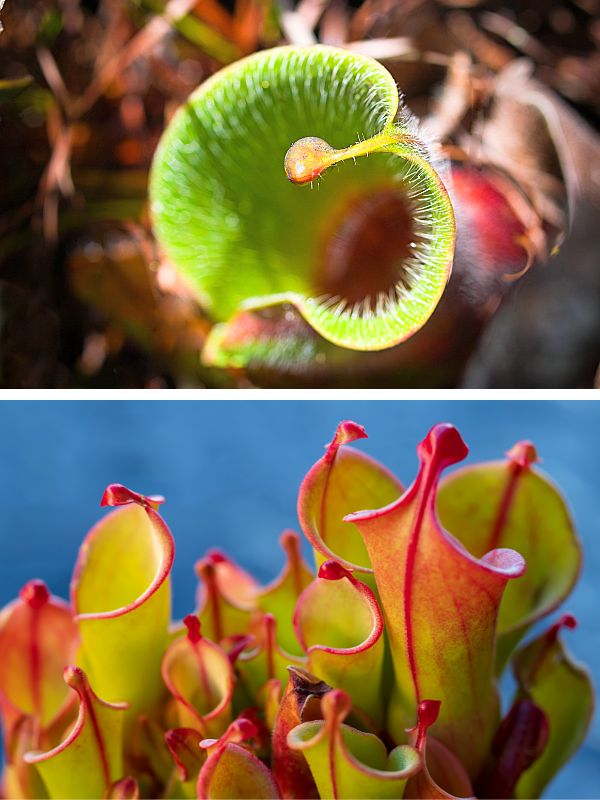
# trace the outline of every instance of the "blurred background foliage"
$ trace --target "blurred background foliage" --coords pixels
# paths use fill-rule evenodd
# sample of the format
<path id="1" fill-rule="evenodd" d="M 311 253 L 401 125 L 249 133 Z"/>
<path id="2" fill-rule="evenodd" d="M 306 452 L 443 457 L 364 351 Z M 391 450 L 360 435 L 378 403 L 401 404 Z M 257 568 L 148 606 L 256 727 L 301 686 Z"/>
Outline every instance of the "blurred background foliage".
<path id="1" fill-rule="evenodd" d="M 0 199 L 1 384 L 11 388 L 322 386 L 592 387 L 600 358 L 600 267 L 599 263 L 600 148 L 596 132 L 600 115 L 600 0 L 354 0 L 103 0 L 8 0 L 1 11 L 0 58 L 1 192 Z M 241 369 L 204 367 L 199 356 L 211 324 L 183 282 L 161 256 L 151 233 L 147 212 L 147 175 L 156 143 L 173 112 L 196 86 L 224 65 L 256 50 L 283 43 L 305 44 L 319 42 L 352 48 L 377 58 L 393 73 L 411 109 L 431 123 L 452 160 L 502 172 L 525 205 L 527 243 L 532 267 L 519 281 L 506 281 L 497 264 L 493 276 L 469 255 L 465 234 L 458 242 L 455 274 L 433 320 L 407 344 L 379 354 L 356 354 L 328 346 L 292 313 L 240 320 L 241 335 L 257 330 L 272 343 L 276 357 Z M 515 107 L 515 99 L 529 92 L 533 99 Z"/>

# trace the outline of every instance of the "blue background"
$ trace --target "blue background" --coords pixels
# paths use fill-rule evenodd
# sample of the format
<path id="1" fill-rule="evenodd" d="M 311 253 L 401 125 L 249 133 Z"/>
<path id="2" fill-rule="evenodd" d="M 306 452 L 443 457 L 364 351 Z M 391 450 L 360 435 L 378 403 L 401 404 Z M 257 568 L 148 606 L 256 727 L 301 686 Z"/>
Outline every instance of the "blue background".
<path id="1" fill-rule="evenodd" d="M 298 528 L 295 509 L 299 484 L 309 467 L 318 459 L 340 420 L 348 417 L 366 426 L 370 439 L 359 446 L 391 468 L 408 485 L 416 471 L 415 445 L 435 422 L 450 421 L 457 425 L 471 449 L 470 461 L 496 459 L 520 438 L 533 439 L 543 460 L 543 467 L 563 489 L 570 503 L 584 548 L 585 562 L 581 580 L 565 607 L 579 617 L 579 629 L 565 634 L 570 648 L 597 675 L 600 664 L 600 530 L 600 406 L 597 402 L 465 401 L 170 401 L 99 401 L 19 402 L 7 401 L 0 403 L 0 505 L 3 517 L 0 538 L 0 607 L 13 598 L 24 583 L 32 577 L 44 578 L 54 593 L 67 597 L 71 572 L 82 537 L 103 512 L 98 504 L 105 485 L 117 481 L 145 494 L 162 493 L 168 500 L 162 511 L 176 539 L 177 552 L 173 576 L 175 616 L 180 617 L 194 608 L 194 562 L 211 546 L 221 547 L 264 582 L 274 576 L 281 566 L 282 555 L 277 544 L 278 534 L 286 527 Z M 550 787 L 547 797 L 599 797 L 600 788 L 600 724 L 597 719 L 584 747 Z"/>

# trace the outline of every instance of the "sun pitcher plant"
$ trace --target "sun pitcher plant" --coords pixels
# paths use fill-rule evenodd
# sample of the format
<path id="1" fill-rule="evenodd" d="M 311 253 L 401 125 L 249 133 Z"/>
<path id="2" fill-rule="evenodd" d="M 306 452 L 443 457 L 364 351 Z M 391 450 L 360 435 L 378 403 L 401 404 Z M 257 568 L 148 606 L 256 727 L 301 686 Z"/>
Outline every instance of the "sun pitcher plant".
<path id="1" fill-rule="evenodd" d="M 446 185 L 449 168 L 439 149 L 404 106 L 392 75 L 377 61 L 339 48 L 283 46 L 257 53 L 222 70 L 200 85 L 175 115 L 164 134 L 155 154 L 150 183 L 150 202 L 155 234 L 169 259 L 215 323 L 202 355 L 207 364 L 245 366 L 274 349 L 283 363 L 295 364 L 306 359 L 311 340 L 306 330 L 319 334 L 326 352 L 339 347 L 357 351 L 381 351 L 407 340 L 427 322 L 438 304 L 449 278 L 455 246 L 455 220 Z M 293 320 L 304 320 L 304 333 L 295 340 Z M 279 322 L 274 331 L 268 312 Z"/>
<path id="2" fill-rule="evenodd" d="M 300 486 L 298 512 L 301 528 L 314 549 L 316 573 L 302 560 L 300 536 L 291 530 L 281 534 L 285 563 L 278 577 L 264 587 L 221 551 L 211 550 L 194 565 L 199 581 L 196 607 L 180 622 L 170 624 L 170 573 L 174 558 L 174 539 L 158 510 L 163 498 L 144 496 L 117 484 L 107 487 L 101 505 L 115 507 L 86 535 L 75 566 L 69 603 L 53 596 L 42 580 L 31 580 L 0 614 L 0 708 L 4 738 L 4 798 L 536 798 L 582 743 L 592 715 L 593 694 L 590 678 L 564 648 L 563 633 L 577 623 L 568 613 L 536 626 L 559 606 L 572 589 L 580 567 L 580 550 L 568 509 L 555 485 L 536 467 L 537 453 L 531 442 L 516 443 L 502 460 L 442 473 L 467 457 L 468 449 L 453 425 L 437 424 L 418 445 L 419 470 L 407 490 L 391 472 L 349 444 L 367 436 L 361 425 L 347 421 L 339 426 L 323 457 L 311 468 Z M 514 695 L 502 703 L 496 682 L 509 667 L 514 675 Z"/>

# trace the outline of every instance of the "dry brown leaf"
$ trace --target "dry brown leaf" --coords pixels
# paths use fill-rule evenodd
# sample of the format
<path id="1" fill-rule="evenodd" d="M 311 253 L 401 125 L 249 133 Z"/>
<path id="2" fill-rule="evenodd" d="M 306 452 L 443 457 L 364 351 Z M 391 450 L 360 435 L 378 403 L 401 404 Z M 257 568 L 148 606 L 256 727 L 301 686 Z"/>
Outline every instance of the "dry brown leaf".
<path id="1" fill-rule="evenodd" d="M 559 209 L 564 203 L 562 191 L 566 192 L 569 214 L 573 216 L 579 197 L 588 198 L 592 203 L 600 204 L 600 138 L 594 130 L 551 90 L 532 77 L 531 62 L 520 60 L 514 62 L 499 74 L 495 83 L 493 112 L 479 132 L 486 159 L 512 174 L 531 196 L 541 215 L 554 224 L 559 220 L 551 218 L 552 206 Z"/>

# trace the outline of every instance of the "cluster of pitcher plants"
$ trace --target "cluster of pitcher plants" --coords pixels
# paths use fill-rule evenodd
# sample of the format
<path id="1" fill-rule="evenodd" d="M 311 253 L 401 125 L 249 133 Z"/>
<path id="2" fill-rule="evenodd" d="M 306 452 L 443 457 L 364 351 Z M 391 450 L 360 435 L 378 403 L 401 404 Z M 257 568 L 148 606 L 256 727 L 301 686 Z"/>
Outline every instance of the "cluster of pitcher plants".
<path id="1" fill-rule="evenodd" d="M 419 470 L 408 490 L 381 465 L 348 444 L 367 435 L 359 424 L 343 421 L 321 459 L 310 469 L 299 490 L 298 513 L 301 527 L 314 549 L 317 574 L 303 561 L 299 534 L 287 530 L 280 538 L 286 561 L 278 577 L 264 587 L 225 554 L 212 549 L 194 565 L 199 581 L 197 604 L 181 623 L 170 623 L 170 575 L 175 550 L 172 534 L 158 511 L 163 498 L 143 496 L 116 484 L 106 488 L 101 504 L 115 507 L 84 538 L 74 571 L 69 604 L 54 596 L 40 579 L 30 581 L 0 615 L 0 703 L 5 746 L 2 792 L 5 797 L 49 798 L 369 798 L 536 797 L 583 741 L 592 712 L 593 692 L 587 672 L 571 660 L 562 642 L 563 630 L 577 624 L 568 613 L 527 631 L 557 608 L 574 586 L 580 566 L 580 550 L 568 510 L 558 490 L 536 466 L 537 452 L 531 442 L 518 442 L 502 460 L 441 473 L 469 452 L 456 427 L 437 424 L 418 446 Z M 514 677 L 514 696 L 501 704 L 496 682 L 510 664 Z"/>

